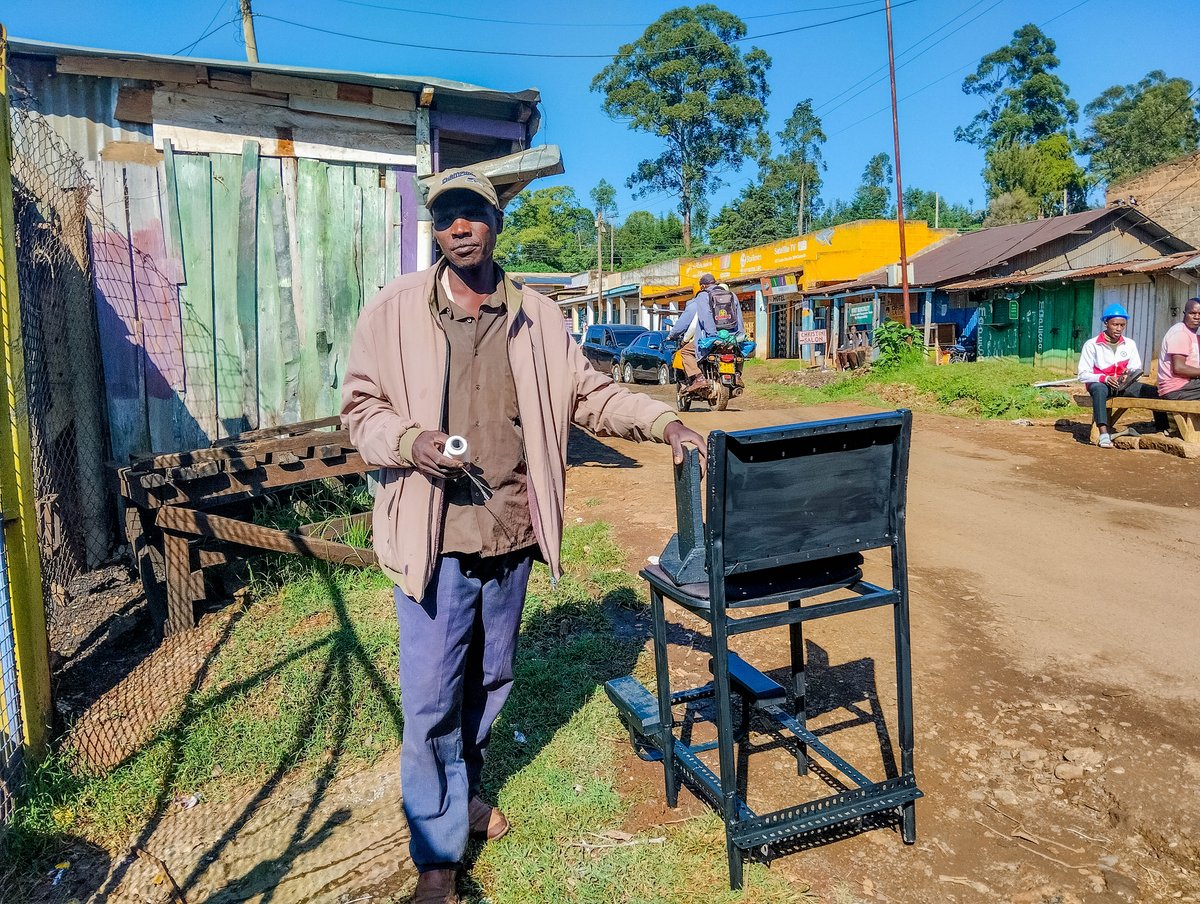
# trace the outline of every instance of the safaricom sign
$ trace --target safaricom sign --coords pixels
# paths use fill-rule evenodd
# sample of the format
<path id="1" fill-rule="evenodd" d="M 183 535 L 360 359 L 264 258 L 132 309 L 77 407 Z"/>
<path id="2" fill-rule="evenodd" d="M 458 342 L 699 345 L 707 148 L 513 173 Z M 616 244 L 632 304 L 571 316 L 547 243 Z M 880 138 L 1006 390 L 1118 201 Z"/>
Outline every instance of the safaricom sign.
<path id="1" fill-rule="evenodd" d="M 681 269 L 681 283 L 696 284 L 700 276 L 706 272 L 711 273 L 720 280 L 776 271 L 804 262 L 808 257 L 809 240 L 803 238 L 779 242 L 725 255 L 706 257 L 683 263 Z"/>

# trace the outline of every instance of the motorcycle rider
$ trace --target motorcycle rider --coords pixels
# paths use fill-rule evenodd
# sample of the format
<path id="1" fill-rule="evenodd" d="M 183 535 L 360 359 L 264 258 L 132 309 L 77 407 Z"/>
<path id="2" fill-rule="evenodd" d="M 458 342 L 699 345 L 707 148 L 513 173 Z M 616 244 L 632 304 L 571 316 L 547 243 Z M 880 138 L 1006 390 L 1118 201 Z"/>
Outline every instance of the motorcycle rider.
<path id="1" fill-rule="evenodd" d="M 679 351 L 685 374 L 689 381 L 685 388 L 691 390 L 701 388 L 706 382 L 697 363 L 696 344 L 700 339 L 717 336 L 717 329 L 713 319 L 712 297 L 710 292 L 716 281 L 712 274 L 704 273 L 699 280 L 701 289 L 687 304 L 684 311 L 668 335 L 668 339 L 680 341 Z"/>

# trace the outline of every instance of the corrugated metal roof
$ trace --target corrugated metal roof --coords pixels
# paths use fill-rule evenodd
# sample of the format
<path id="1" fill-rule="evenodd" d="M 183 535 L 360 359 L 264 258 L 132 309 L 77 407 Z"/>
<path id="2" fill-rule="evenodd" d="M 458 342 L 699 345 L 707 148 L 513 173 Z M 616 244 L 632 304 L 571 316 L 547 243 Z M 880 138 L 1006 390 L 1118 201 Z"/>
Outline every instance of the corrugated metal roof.
<path id="1" fill-rule="evenodd" d="M 912 285 L 935 285 L 991 268 L 1041 245 L 1078 230 L 1088 228 L 1111 212 L 1104 208 L 1070 215 L 984 229 L 955 237 L 926 249 L 908 259 L 913 268 Z M 881 268 L 849 282 L 826 288 L 825 292 L 832 293 L 860 288 L 889 285 L 886 268 Z"/>
<path id="2" fill-rule="evenodd" d="M 10 54 L 44 56 L 70 55 L 118 60 L 210 66 L 231 71 L 258 72 L 403 90 L 415 92 L 426 86 L 448 93 L 486 100 L 535 104 L 540 103 L 540 93 L 535 87 L 515 92 L 505 92 L 457 81 L 431 77 L 364 73 L 242 61 L 152 54 L 84 47 L 10 37 L 7 42 Z"/>
<path id="3" fill-rule="evenodd" d="M 1083 268 L 1065 269 L 1033 273 L 1013 274 L 997 277 L 968 280 L 945 284 L 941 288 L 950 291 L 959 291 L 997 287 L 1001 286 L 1092 279 L 1108 276 L 1159 272 L 1178 268 L 1194 257 L 1193 251 L 1158 257 L 1147 260 L 1128 261 Z"/>
<path id="4" fill-rule="evenodd" d="M 941 286 L 952 281 L 958 286 L 966 277 L 990 269 L 1071 234 L 1097 232 L 1104 220 L 1124 219 L 1130 225 L 1146 229 L 1164 238 L 1171 237 L 1170 233 L 1134 208 L 1121 207 L 1091 210 L 1080 213 L 985 229 L 951 238 L 923 250 L 909 259 L 914 272 L 910 284 L 914 286 Z M 821 289 L 821 294 L 833 294 L 860 289 L 890 285 L 886 268 L 880 268 L 850 281 Z M 1177 246 L 1187 247 L 1186 243 L 1176 239 Z"/>

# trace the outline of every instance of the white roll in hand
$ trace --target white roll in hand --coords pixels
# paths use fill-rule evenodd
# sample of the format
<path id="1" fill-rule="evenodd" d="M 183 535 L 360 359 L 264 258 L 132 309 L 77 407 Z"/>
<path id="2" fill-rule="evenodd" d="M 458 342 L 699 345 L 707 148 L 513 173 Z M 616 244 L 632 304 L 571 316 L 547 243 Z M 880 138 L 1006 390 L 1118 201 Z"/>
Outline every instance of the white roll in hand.
<path id="1" fill-rule="evenodd" d="M 462 436 L 454 435 L 448 438 L 445 444 L 445 454 L 450 457 L 458 457 L 465 458 L 468 451 L 468 443 Z"/>

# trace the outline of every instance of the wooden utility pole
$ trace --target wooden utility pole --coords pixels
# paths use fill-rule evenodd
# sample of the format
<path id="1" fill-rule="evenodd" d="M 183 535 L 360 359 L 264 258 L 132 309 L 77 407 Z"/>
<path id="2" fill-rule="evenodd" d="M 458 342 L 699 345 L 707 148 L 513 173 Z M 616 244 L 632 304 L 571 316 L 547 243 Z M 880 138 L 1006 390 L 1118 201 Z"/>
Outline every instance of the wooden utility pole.
<path id="1" fill-rule="evenodd" d="M 259 62 L 251 5 L 251 0 L 240 0 L 240 8 L 242 17 L 245 47 L 248 61 L 254 63 Z"/>
<path id="2" fill-rule="evenodd" d="M 598 287 L 597 298 L 598 313 L 601 317 L 603 323 L 608 309 L 604 307 L 604 314 L 600 314 L 601 307 L 604 306 L 604 282 L 602 263 L 602 251 L 604 222 L 603 211 L 598 211 L 596 219 L 597 247 L 597 283 Z"/>
<path id="3" fill-rule="evenodd" d="M 885 0 L 888 56 L 894 143 L 897 215 L 899 234 L 900 265 L 905 327 L 911 327 L 911 316 L 904 218 L 900 146 L 898 120 L 891 11 L 891 0 Z"/>

